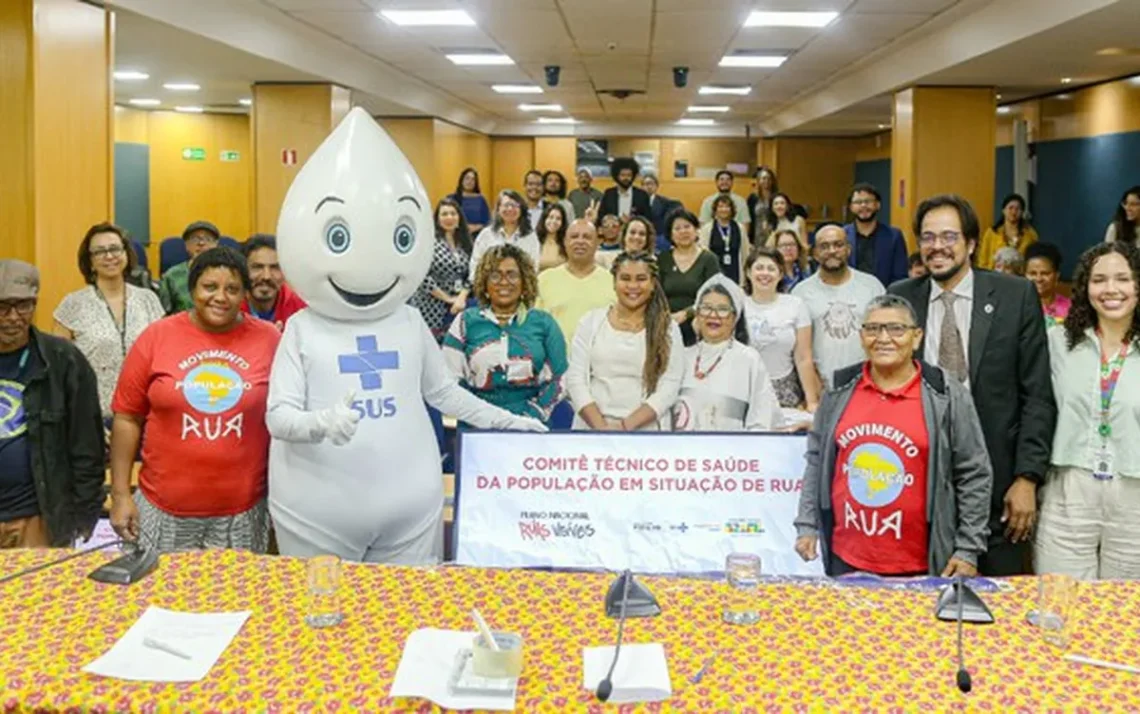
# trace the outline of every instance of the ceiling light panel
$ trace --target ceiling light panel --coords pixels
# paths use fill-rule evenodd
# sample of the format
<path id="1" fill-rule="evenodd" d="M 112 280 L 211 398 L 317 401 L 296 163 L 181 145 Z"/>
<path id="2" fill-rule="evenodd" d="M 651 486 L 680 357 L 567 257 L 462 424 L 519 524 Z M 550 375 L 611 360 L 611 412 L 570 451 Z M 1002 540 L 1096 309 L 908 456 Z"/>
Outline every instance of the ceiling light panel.
<path id="1" fill-rule="evenodd" d="M 451 9 L 449 10 L 380 10 L 379 15 L 399 26 L 474 26 L 475 22 L 464 10 Z"/>
<path id="2" fill-rule="evenodd" d="M 826 26 L 836 19 L 839 13 L 831 11 L 819 12 L 787 11 L 752 11 L 745 22 L 743 27 L 804 27 L 821 28 Z"/>

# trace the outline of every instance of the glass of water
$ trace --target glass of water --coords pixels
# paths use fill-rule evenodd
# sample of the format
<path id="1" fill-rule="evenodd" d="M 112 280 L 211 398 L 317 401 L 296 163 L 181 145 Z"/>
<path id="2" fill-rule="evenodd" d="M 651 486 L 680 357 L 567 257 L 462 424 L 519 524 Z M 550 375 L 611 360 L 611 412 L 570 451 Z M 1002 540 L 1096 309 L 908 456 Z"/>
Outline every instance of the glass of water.
<path id="1" fill-rule="evenodd" d="M 756 606 L 757 593 L 761 572 L 761 560 L 758 555 L 749 553 L 731 553 L 726 557 L 725 572 L 729 587 L 721 617 L 727 624 L 744 625 L 754 624 L 759 621 L 759 613 Z"/>
<path id="2" fill-rule="evenodd" d="M 1070 575 L 1047 573 L 1038 576 L 1038 598 L 1035 623 L 1041 631 L 1042 637 L 1047 643 L 1065 649 L 1072 631 L 1075 605 L 1077 599 L 1078 581 Z"/>
<path id="3" fill-rule="evenodd" d="M 336 555 L 324 555 L 311 558 L 307 563 L 308 608 L 304 620 L 310 626 L 316 628 L 331 627 L 339 624 L 344 620 L 339 598 L 339 590 L 341 578 L 341 561 Z"/>

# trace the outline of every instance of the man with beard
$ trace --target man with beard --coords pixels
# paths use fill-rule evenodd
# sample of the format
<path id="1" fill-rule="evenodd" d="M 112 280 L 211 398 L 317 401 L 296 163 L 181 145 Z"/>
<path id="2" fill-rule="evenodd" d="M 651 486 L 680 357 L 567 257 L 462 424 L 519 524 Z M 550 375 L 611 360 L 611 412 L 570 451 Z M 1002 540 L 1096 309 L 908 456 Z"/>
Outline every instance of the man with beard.
<path id="1" fill-rule="evenodd" d="M 885 287 L 906 277 L 908 273 L 907 246 L 900 229 L 878 222 L 878 215 L 881 208 L 881 197 L 877 189 L 869 183 L 858 183 L 851 190 L 848 200 L 848 207 L 855 221 L 845 226 L 848 240 L 851 246 L 850 265 L 858 270 L 875 275 Z"/>
<path id="2" fill-rule="evenodd" d="M 709 224 L 714 220 L 714 202 L 720 196 L 727 196 L 732 200 L 735 212 L 734 219 L 744 227 L 744 235 L 750 235 L 749 228 L 751 224 L 751 218 L 746 199 L 732 192 L 734 181 L 734 176 L 732 172 L 727 170 L 721 170 L 716 173 L 715 180 L 717 192 L 708 196 L 703 201 L 698 215 L 702 226 Z"/>
<path id="3" fill-rule="evenodd" d="M 970 389 L 980 419 L 994 475 L 987 553 L 979 560 L 979 571 L 986 576 L 1007 576 L 1028 573 L 1029 544 L 1036 517 L 1036 489 L 1046 473 L 1056 417 L 1045 328 L 1040 302 L 1031 281 L 991 271 L 973 271 L 970 260 L 981 234 L 977 217 L 969 203 L 957 195 L 939 195 L 921 202 L 915 214 L 914 230 L 929 277 L 913 278 L 891 285 L 890 292 L 907 298 L 915 308 L 925 338 L 917 350 L 925 362 L 939 366 Z"/>
<path id="4" fill-rule="evenodd" d="M 611 176 L 617 185 L 608 189 L 604 192 L 598 216 L 598 220 L 607 215 L 616 215 L 622 224 L 626 223 L 632 215 L 649 217 L 649 195 L 643 190 L 632 185 L 641 168 L 634 159 L 627 157 L 613 159 L 611 166 Z"/>
<path id="5" fill-rule="evenodd" d="M 862 315 L 872 299 L 884 293 L 883 287 L 874 276 L 852 269 L 848 263 L 850 248 L 844 227 L 837 223 L 826 223 L 817 228 L 815 236 L 815 248 L 819 269 L 817 273 L 797 284 L 791 293 L 806 302 L 812 321 L 813 356 L 821 379 L 825 388 L 830 388 L 835 372 L 865 359 L 860 333 Z"/>
<path id="6" fill-rule="evenodd" d="M 524 177 L 524 195 L 527 205 L 527 209 L 531 227 L 536 227 L 542 224 L 542 216 L 546 207 L 544 196 L 545 187 L 542 173 L 535 170 L 529 170 Z"/>
<path id="7" fill-rule="evenodd" d="M 258 234 L 251 237 L 242 248 L 246 258 L 251 281 L 251 289 L 241 305 L 241 310 L 246 313 L 275 324 L 278 330 L 283 330 L 285 324 L 292 315 L 306 307 L 306 303 L 285 284 L 284 277 L 278 261 L 275 236 L 266 234 Z"/>
<path id="8" fill-rule="evenodd" d="M 561 172 L 554 170 L 548 170 L 543 175 L 544 194 L 543 203 L 545 214 L 545 208 L 555 204 L 561 205 L 566 213 L 567 223 L 574 220 L 577 216 L 574 206 L 567 198 L 566 178 Z"/>

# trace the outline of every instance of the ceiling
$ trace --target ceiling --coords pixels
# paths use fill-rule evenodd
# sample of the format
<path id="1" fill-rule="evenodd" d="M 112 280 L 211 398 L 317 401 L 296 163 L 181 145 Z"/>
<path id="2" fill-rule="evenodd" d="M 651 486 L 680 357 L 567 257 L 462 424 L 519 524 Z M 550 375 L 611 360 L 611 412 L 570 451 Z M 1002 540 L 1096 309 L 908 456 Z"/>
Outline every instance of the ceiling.
<path id="1" fill-rule="evenodd" d="M 182 104 L 188 97 L 161 89 L 163 81 L 193 80 L 204 86 L 191 103 L 235 112 L 252 82 L 331 81 L 353 88 L 355 100 L 377 115 L 436 115 L 490 134 L 591 132 L 740 135 L 748 128 L 786 134 L 866 134 L 890 123 L 891 91 L 910 83 L 996 85 L 1006 101 L 1057 89 L 1060 76 L 1074 77 L 1074 86 L 1140 71 L 1140 56 L 1097 56 L 1096 51 L 1107 46 L 1134 47 L 1140 0 L 532 0 L 194 0 L 117 0 L 116 68 L 147 70 L 152 78 L 144 83 L 117 82 L 117 100 L 144 95 Z M 400 28 L 378 15 L 379 9 L 464 8 L 477 24 L 473 27 Z M 826 28 L 742 28 L 751 9 L 833 10 L 842 14 Z M 1008 43 L 971 32 L 1017 7 L 1055 7 L 1066 15 L 1026 17 L 1024 38 L 1011 31 Z M 575 127 L 540 126 L 516 106 L 523 101 L 557 103 L 582 124 Z M 790 58 L 777 69 L 720 68 L 720 57 L 741 50 L 786 54 Z M 516 62 L 509 67 L 461 67 L 444 58 L 445 50 L 501 50 Z M 674 124 L 692 104 L 729 104 L 715 129 L 678 129 Z M 903 77 L 893 55 L 921 51 L 927 41 L 934 49 L 913 66 L 922 76 Z M 493 93 L 494 83 L 534 83 L 546 88 L 543 95 L 512 96 Z M 698 96 L 697 87 L 706 84 L 750 85 L 748 96 Z M 543 67 L 554 63 L 562 68 L 558 87 L 545 87 Z M 688 87 L 672 86 L 674 66 L 689 67 Z M 598 93 L 612 88 L 639 92 L 624 100 Z M 1059 23 L 1038 32 L 1034 24 Z"/>

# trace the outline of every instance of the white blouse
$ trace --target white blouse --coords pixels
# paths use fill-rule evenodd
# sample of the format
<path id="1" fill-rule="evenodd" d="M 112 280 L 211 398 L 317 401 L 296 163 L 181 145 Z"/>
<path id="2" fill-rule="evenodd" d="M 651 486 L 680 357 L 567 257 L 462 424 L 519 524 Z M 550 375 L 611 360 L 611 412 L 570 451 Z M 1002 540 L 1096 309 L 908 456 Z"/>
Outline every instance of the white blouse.
<path id="1" fill-rule="evenodd" d="M 477 268 L 484 254 L 494 246 L 509 243 L 517 247 L 530 257 L 532 261 L 532 266 L 537 273 L 540 262 L 541 248 L 538 238 L 534 232 L 523 235 L 517 230 L 508 237 L 502 229 L 495 229 L 492 225 L 488 225 L 480 231 L 474 243 L 470 263 L 469 280 L 474 280 Z"/>
<path id="2" fill-rule="evenodd" d="M 670 351 L 666 371 L 660 376 L 655 392 L 647 395 L 641 382 L 646 355 L 646 337 L 644 329 L 636 333 L 620 331 L 613 328 L 608 319 L 610 307 L 603 307 L 587 313 L 580 322 L 574 337 L 566 379 L 566 384 L 575 412 L 573 429 L 589 429 L 579 412 L 593 402 L 605 418 L 617 421 L 625 418 L 643 404 L 647 404 L 659 418 L 645 426 L 643 430 L 671 430 L 671 412 L 680 388 L 684 359 L 684 349 L 680 330 L 674 321 L 670 323 Z"/>
<path id="3" fill-rule="evenodd" d="M 73 334 L 74 344 L 87 359 L 96 375 L 102 412 L 105 418 L 111 416 L 110 405 L 125 355 L 146 326 L 164 317 L 165 313 L 157 295 L 151 291 L 126 283 L 124 325 L 123 329 L 114 321 L 109 306 L 94 286 L 90 285 L 65 296 L 53 314 L 54 319 Z"/>
<path id="4" fill-rule="evenodd" d="M 733 339 L 716 345 L 699 342 L 685 350 L 684 371 L 678 400 L 673 409 L 674 431 L 744 431 L 771 430 L 781 425 L 783 420 L 778 401 L 762 359 L 757 351 Z"/>

